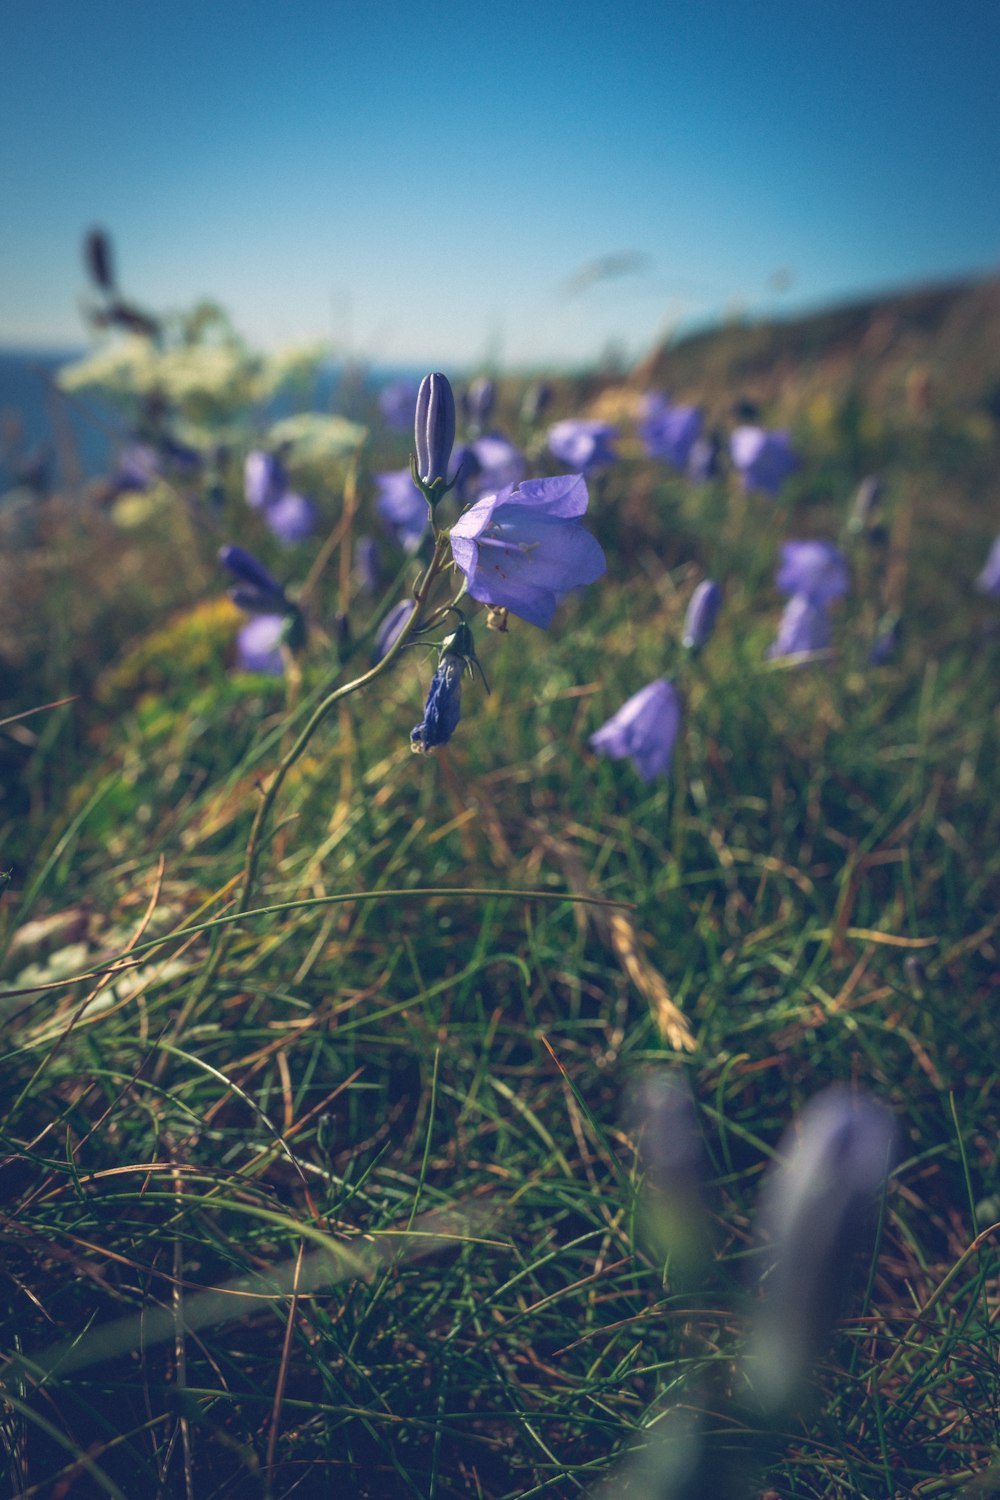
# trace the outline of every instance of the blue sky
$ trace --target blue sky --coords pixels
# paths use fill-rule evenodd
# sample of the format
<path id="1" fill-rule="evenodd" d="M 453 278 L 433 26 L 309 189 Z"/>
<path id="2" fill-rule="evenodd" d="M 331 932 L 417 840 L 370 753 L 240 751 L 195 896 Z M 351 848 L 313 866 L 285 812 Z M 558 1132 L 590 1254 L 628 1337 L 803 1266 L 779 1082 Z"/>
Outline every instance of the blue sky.
<path id="1" fill-rule="evenodd" d="M 179 309 L 206 295 L 223 302 L 248 338 L 269 347 L 319 337 L 339 350 L 395 363 L 520 365 L 592 360 L 612 343 L 637 356 L 669 329 L 742 311 L 796 310 L 863 292 L 1000 267 L 1000 88 L 1000 5 L 993 0 L 742 0 L 663 0 L 657 4 L 426 3 L 407 7 L 381 0 L 160 0 L 0 0 L 0 344 L 80 342 L 81 234 L 94 223 L 112 231 L 124 291 L 154 309 Z M 570 289 L 575 272 L 603 256 L 633 254 L 631 271 Z"/>

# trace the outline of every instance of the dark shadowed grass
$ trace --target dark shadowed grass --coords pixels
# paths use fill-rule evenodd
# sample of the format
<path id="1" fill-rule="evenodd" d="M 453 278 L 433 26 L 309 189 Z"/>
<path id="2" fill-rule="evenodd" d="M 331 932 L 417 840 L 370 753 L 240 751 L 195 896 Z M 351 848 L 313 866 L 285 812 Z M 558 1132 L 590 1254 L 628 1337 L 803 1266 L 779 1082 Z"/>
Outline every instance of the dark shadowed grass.
<path id="1" fill-rule="evenodd" d="M 655 1445 L 673 1407 L 702 1412 L 707 1438 L 748 1475 L 748 1491 L 798 1498 L 957 1495 L 995 1456 L 997 1239 L 995 1002 L 1000 895 L 996 690 L 999 649 L 986 606 L 938 566 L 939 542 L 899 471 L 890 560 L 859 550 L 830 660 L 799 671 L 763 663 L 780 604 L 769 583 L 780 538 L 840 527 L 803 494 L 796 512 L 648 477 L 638 466 L 600 482 L 593 521 L 611 556 L 611 578 L 565 604 L 547 636 L 524 625 L 478 643 L 493 692 L 466 682 L 463 722 L 451 746 L 428 758 L 407 751 L 434 657 L 414 647 L 379 693 L 344 703 L 322 728 L 282 791 L 254 907 L 236 926 L 215 984 L 201 992 L 212 922 L 231 911 L 258 784 L 338 668 L 320 649 L 290 709 L 283 685 L 225 673 L 236 616 L 216 603 L 164 623 L 105 670 L 85 705 L 53 711 L 31 754 L 9 839 L 17 889 L 6 901 L 2 1150 L 4 1481 L 13 1494 L 252 1496 L 571 1496 L 618 1484 L 625 1450 Z M 834 1079 L 863 1085 L 891 1104 L 902 1132 L 878 1262 L 866 1268 L 800 1421 L 769 1440 L 740 1426 L 728 1405 L 745 1324 L 757 1186 L 783 1130 L 804 1102 Z M 629 1077 L 651 1062 L 688 1073 L 709 1152 L 714 1249 L 703 1283 L 682 1286 L 645 1241 L 620 1096 Z M 595 759 L 586 736 L 649 678 L 676 671 L 688 706 L 677 777 L 644 788 L 627 765 Z M 697 664 L 682 664 L 675 642 L 697 567 L 727 584 L 720 629 Z M 874 672 L 865 659 L 886 576 L 912 606 L 900 662 Z M 175 554 L 203 567 L 204 547 L 178 519 Z"/>

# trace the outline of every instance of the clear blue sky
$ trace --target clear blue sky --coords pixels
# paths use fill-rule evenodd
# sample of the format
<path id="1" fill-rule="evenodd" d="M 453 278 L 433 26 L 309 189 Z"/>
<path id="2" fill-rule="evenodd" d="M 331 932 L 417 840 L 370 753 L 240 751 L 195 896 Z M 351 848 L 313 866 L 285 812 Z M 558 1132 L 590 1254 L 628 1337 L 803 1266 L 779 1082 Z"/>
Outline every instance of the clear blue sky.
<path id="1" fill-rule="evenodd" d="M 124 291 L 153 308 L 180 308 L 205 295 L 220 299 L 249 338 L 268 346 L 317 337 L 373 359 L 448 365 L 495 359 L 506 365 L 593 358 L 612 340 L 637 355 L 669 327 L 743 310 L 798 309 L 853 294 L 1000 266 L 999 0 L 665 0 L 612 6 L 604 0 L 391 4 L 384 0 L 0 0 L 0 344 L 62 344 L 80 341 L 81 233 L 94 223 L 112 231 Z M 565 289 L 581 266 L 624 251 L 645 258 L 626 274 Z"/>

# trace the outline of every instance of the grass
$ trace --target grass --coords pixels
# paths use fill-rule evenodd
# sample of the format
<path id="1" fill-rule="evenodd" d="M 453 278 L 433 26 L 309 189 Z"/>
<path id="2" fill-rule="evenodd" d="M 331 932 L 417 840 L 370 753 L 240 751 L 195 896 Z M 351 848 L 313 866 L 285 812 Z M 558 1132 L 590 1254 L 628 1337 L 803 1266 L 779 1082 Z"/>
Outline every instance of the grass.
<path id="1" fill-rule="evenodd" d="M 888 540 L 854 544 L 855 593 L 838 610 L 832 660 L 797 672 L 763 664 L 780 605 L 770 581 L 781 537 L 839 534 L 853 481 L 829 444 L 802 428 L 803 470 L 780 503 L 735 497 L 724 481 L 697 492 L 634 456 L 593 484 L 590 522 L 609 552 L 609 579 L 565 602 L 547 635 L 523 625 L 477 642 L 492 692 L 466 682 L 463 721 L 450 747 L 424 758 L 407 750 L 434 658 L 415 647 L 376 690 L 338 704 L 284 784 L 251 912 L 231 927 L 217 976 L 204 986 L 213 935 L 234 901 L 259 787 L 322 692 L 357 668 L 317 642 L 297 687 L 226 670 L 236 619 L 210 566 L 219 539 L 265 548 L 230 473 L 217 533 L 170 492 L 137 532 L 53 501 L 20 583 L 31 626 L 21 645 L 13 712 L 82 691 L 77 702 L 21 721 L 6 748 L 4 1045 L 1 1145 L 3 1479 L 12 1495 L 488 1497 L 634 1493 L 660 1493 L 692 1412 L 733 1494 L 809 1497 L 944 1496 L 995 1491 L 997 1384 L 996 980 L 1000 899 L 995 610 L 967 589 L 991 537 L 968 521 L 963 470 L 935 466 L 934 431 L 896 432 L 886 473 Z M 818 1372 L 812 1403 L 780 1434 L 752 1432 L 729 1405 L 746 1322 L 756 1193 L 781 1134 L 805 1101 L 834 1079 L 865 1086 L 893 1107 L 903 1143 L 885 1206 L 882 1246 Z M 621 1098 L 628 1079 L 648 1065 L 683 1070 L 692 1084 L 710 1163 L 713 1253 L 703 1281 L 682 1285 L 646 1234 Z M 595 759 L 585 739 L 631 692 L 665 671 L 680 678 L 687 708 L 679 776 L 644 788 L 627 765 Z M 676 648 L 686 599 L 702 570 L 726 582 L 718 633 L 693 665 Z M 865 661 L 875 620 L 886 604 L 903 605 L 908 626 L 899 660 L 875 671 Z M 335 555 L 317 589 L 317 617 L 328 624 L 350 583 Z M 333 527 L 345 481 L 332 469 L 323 498 Z M 935 525 L 937 500 L 966 516 L 964 532 Z M 635 1447 L 645 1448 L 660 1486 L 643 1489 Z"/>

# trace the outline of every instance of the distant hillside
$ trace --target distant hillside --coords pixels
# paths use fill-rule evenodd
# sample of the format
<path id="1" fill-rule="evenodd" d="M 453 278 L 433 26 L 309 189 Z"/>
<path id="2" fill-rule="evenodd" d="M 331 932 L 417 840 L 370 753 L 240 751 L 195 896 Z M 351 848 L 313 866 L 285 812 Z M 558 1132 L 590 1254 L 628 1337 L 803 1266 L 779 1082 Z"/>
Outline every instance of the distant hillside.
<path id="1" fill-rule="evenodd" d="M 729 324 L 659 346 L 635 369 L 629 383 L 637 388 L 666 390 L 680 399 L 702 402 L 711 407 L 740 397 L 762 404 L 770 419 L 792 420 L 821 392 L 836 400 L 849 396 L 891 420 L 917 415 L 922 404 L 981 412 L 1000 424 L 1000 278 L 933 286 L 837 307 L 798 319 Z"/>

